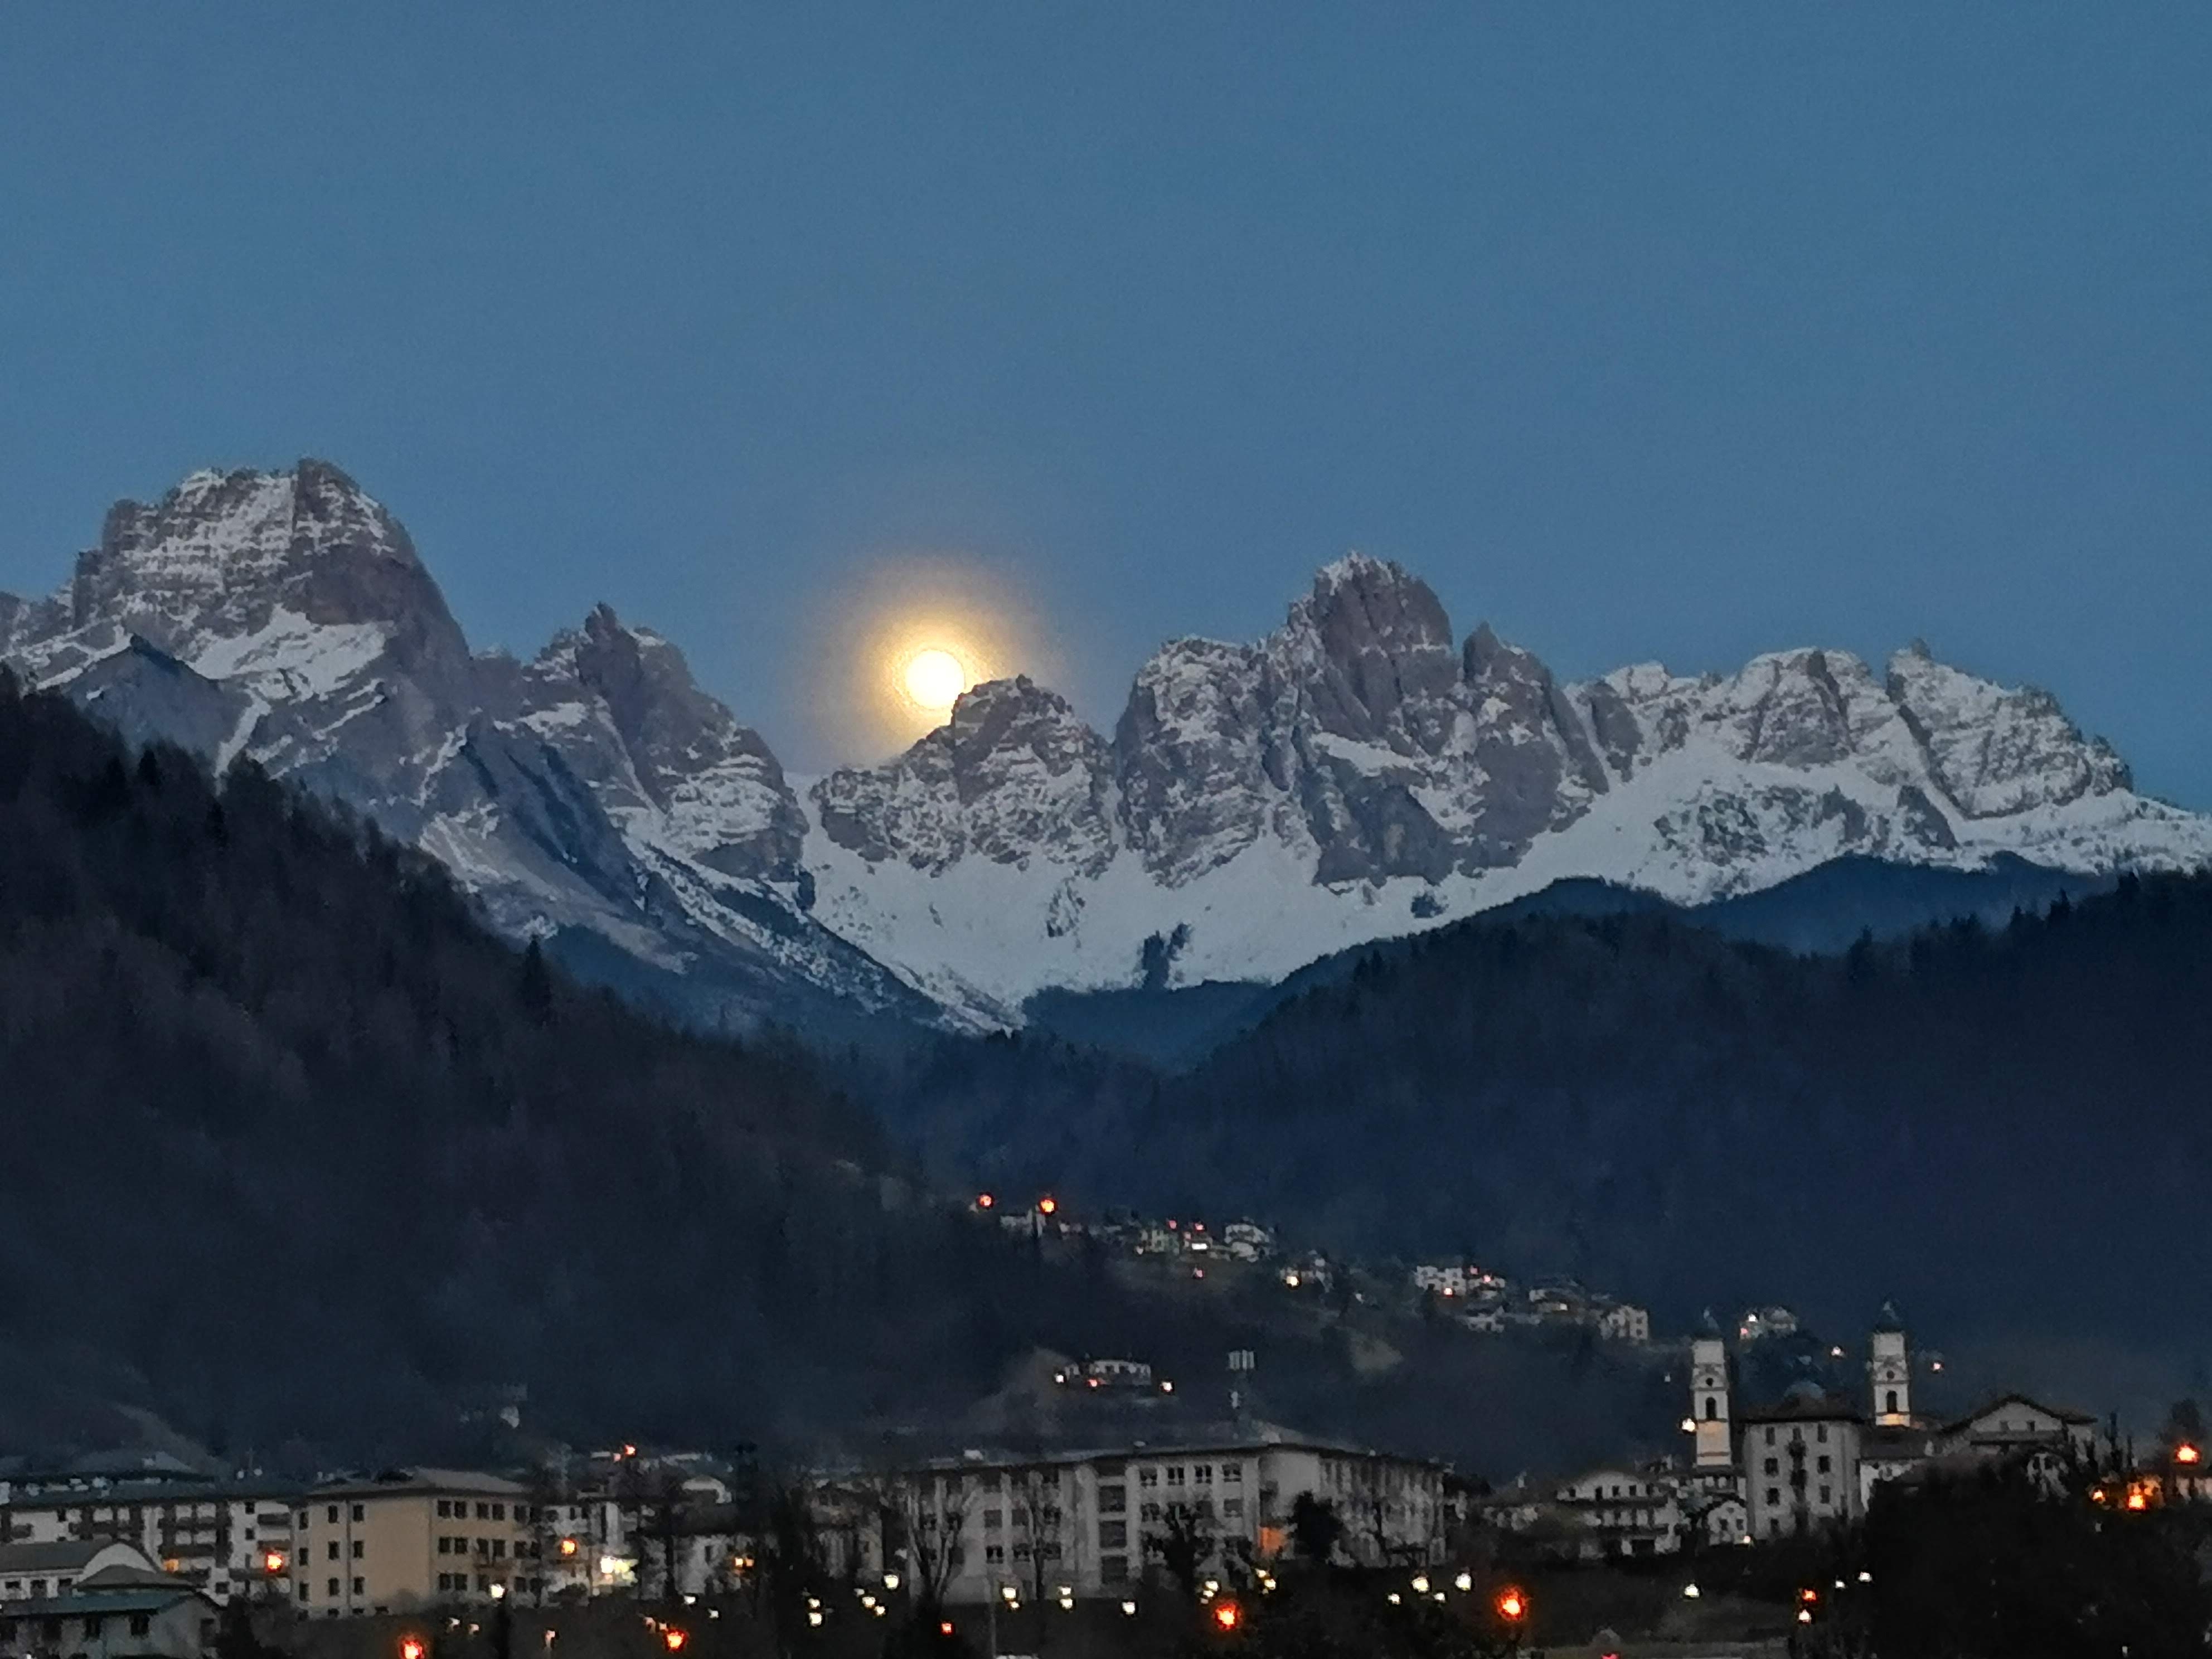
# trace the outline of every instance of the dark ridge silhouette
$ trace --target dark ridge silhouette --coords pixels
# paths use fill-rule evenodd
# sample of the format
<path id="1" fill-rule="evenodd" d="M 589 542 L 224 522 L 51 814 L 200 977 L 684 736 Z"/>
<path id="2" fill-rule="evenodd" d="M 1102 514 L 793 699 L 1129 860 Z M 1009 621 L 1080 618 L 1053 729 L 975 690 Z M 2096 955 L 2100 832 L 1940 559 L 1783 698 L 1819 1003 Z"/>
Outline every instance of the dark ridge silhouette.
<path id="1" fill-rule="evenodd" d="M 1812 1313 L 1827 1331 L 1856 1333 L 1886 1297 L 1901 1297 L 1929 1330 L 2048 1353 L 2130 1347 L 2184 1377 L 2203 1368 L 2212 1243 L 2212 875 L 2125 878 L 2080 901 L 2029 881 L 2049 908 L 1988 927 L 1973 919 L 1817 956 L 1735 940 L 1668 910 L 1485 918 L 1337 960 L 1329 973 L 1180 1074 L 1035 1035 L 935 1048 L 910 1061 L 893 1091 L 898 1130 L 939 1164 L 1166 1212 L 1253 1215 L 1364 1255 L 1413 1257 L 1466 1251 L 1510 1273 L 1568 1273 L 1654 1305 L 1663 1323 L 1685 1329 L 1701 1308 L 1781 1300 Z"/>

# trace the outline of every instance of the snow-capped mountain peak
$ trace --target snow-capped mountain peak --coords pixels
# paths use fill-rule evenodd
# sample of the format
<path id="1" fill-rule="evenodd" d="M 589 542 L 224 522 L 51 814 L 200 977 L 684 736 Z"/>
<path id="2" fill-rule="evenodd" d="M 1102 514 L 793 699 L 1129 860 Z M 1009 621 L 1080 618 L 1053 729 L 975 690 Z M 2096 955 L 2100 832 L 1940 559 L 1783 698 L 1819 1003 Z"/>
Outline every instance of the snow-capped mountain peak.
<path id="1" fill-rule="evenodd" d="M 1760 655 L 1731 675 L 1682 676 L 1646 663 L 1571 684 L 1484 624 L 1460 641 L 1433 591 L 1398 564 L 1354 553 L 1325 567 L 1259 641 L 1172 641 L 1139 667 L 1110 738 L 1089 727 L 1060 695 L 1019 676 L 970 689 L 941 726 L 886 763 L 833 771 L 799 796 L 766 740 L 696 684 L 677 645 L 599 606 L 531 660 L 472 654 L 403 527 L 336 467 L 306 460 L 288 472 L 197 472 L 155 504 L 119 503 L 63 589 L 35 604 L 0 594 L 0 659 L 95 708 L 135 738 L 168 738 L 225 764 L 241 755 L 352 805 L 443 859 L 510 932 L 598 939 L 601 968 L 703 1019 L 812 1017 L 848 1006 L 962 1022 L 1010 1023 L 1038 989 L 1280 976 L 1332 949 L 1434 925 L 1573 876 L 1598 876 L 1692 902 L 1757 889 L 1844 854 L 1969 867 L 2004 851 L 2077 871 L 2159 867 L 2212 861 L 2209 821 L 2134 793 L 2125 765 L 2039 690 L 2003 686 L 1942 664 L 1916 641 L 1876 671 L 1851 653 L 1804 647 Z"/>

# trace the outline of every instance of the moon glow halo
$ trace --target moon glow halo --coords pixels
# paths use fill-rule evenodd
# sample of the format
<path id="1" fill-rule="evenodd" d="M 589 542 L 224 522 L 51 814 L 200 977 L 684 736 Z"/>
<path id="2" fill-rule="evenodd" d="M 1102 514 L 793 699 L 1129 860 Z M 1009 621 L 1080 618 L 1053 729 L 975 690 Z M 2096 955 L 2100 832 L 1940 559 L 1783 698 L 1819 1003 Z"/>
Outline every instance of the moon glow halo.
<path id="1" fill-rule="evenodd" d="M 925 646 L 908 654 L 899 672 L 899 688 L 905 699 L 919 711 L 939 716 L 949 714 L 957 698 L 973 683 L 968 667 L 957 653 L 941 646 Z"/>

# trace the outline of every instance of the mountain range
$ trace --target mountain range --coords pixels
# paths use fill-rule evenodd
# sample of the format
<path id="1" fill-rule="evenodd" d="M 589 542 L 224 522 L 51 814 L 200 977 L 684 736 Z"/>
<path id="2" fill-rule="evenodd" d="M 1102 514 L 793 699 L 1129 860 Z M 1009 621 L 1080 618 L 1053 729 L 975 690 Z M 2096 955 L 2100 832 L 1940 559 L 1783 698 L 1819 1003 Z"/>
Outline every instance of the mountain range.
<path id="1" fill-rule="evenodd" d="M 1759 656 L 1732 676 L 1681 677 L 1650 663 L 1569 684 L 1484 625 L 1459 642 L 1434 592 L 1398 565 L 1354 554 L 1323 568 L 1277 631 L 1252 644 L 1175 640 L 1141 666 L 1111 735 L 1085 725 L 1063 696 L 1021 676 L 973 687 L 941 726 L 896 757 L 809 780 L 787 775 L 767 741 L 696 684 L 677 646 L 601 606 L 529 660 L 471 648 L 399 521 L 335 466 L 309 459 L 286 471 L 196 472 L 155 503 L 118 502 L 60 591 L 40 601 L 0 595 L 0 659 L 137 738 L 166 738 L 223 767 L 243 757 L 352 809 L 441 860 L 510 936 L 543 938 L 580 969 L 702 1023 L 829 1024 L 887 1015 L 968 1030 L 1016 1025 L 1037 994 L 1278 979 L 1342 948 L 1417 932 L 1586 877 L 1693 906 L 1760 891 L 1842 857 L 1971 871 L 2009 856 L 2053 870 L 2106 875 L 2212 863 L 2212 821 L 2136 793 L 2124 762 L 2039 690 L 2005 687 L 1944 665 L 1916 642 L 1877 669 L 1849 653 L 1805 648 Z"/>

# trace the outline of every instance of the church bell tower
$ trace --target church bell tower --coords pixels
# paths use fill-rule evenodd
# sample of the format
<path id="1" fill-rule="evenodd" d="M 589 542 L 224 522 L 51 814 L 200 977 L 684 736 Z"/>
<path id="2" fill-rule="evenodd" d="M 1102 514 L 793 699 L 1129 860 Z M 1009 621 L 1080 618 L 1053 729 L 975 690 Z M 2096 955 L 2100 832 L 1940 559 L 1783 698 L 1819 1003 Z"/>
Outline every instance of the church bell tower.
<path id="1" fill-rule="evenodd" d="M 1905 1335 L 1893 1305 L 1885 1304 L 1879 1323 L 1872 1334 L 1869 1362 L 1871 1420 L 1877 1427 L 1910 1427 L 1911 1421 L 1910 1395 L 1910 1362 Z"/>
<path id="2" fill-rule="evenodd" d="M 1726 1354 L 1723 1343 L 1717 1336 L 1697 1338 L 1692 1343 L 1691 1373 L 1692 1413 L 1697 1469 L 1711 1469 L 1731 1468 L 1734 1463 Z"/>

